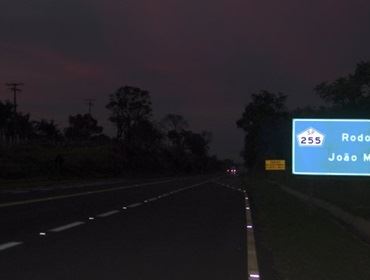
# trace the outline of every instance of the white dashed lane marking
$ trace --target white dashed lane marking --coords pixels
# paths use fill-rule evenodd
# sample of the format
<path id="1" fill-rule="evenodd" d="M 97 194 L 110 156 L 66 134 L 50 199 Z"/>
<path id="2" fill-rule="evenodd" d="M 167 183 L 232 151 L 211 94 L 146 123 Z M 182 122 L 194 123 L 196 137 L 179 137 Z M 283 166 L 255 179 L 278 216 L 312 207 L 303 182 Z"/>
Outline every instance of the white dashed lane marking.
<path id="1" fill-rule="evenodd" d="M 132 204 L 126 207 L 131 208 L 137 207 L 142 205 L 142 203 L 135 203 L 133 204 Z"/>
<path id="2" fill-rule="evenodd" d="M 17 246 L 22 244 L 22 242 L 7 242 L 9 243 L 0 244 L 0 251 L 1 251 Z"/>
<path id="3" fill-rule="evenodd" d="M 119 211 L 117 210 L 114 210 L 100 214 L 97 215 L 97 217 L 106 217 L 119 213 Z"/>
<path id="4" fill-rule="evenodd" d="M 74 222 L 66 225 L 51 229 L 51 230 L 48 231 L 52 232 L 59 232 L 72 228 L 76 227 L 80 225 L 84 224 L 84 222 L 78 221 L 79 222 Z"/>
<path id="5" fill-rule="evenodd" d="M 5 207 L 17 205 L 27 204 L 45 201 L 74 197 L 105 192 L 110 191 L 120 190 L 124 188 L 129 188 L 142 186 L 149 185 L 153 185 L 161 183 L 170 182 L 176 180 L 166 180 L 168 181 L 155 182 L 115 188 L 112 188 L 104 190 L 93 191 L 62 196 L 50 197 L 39 199 L 24 201 L 15 202 L 3 204 L 0 204 L 0 208 Z M 211 181 L 210 179 L 206 181 L 192 185 L 188 187 L 182 188 L 166 193 L 162 194 L 157 197 L 155 197 L 145 200 L 146 203 L 155 201 L 162 198 L 167 197 L 186 190 L 202 185 Z M 70 229 L 82 225 L 86 222 L 79 221 L 71 223 L 58 227 L 45 231 L 39 232 L 39 236 L 46 236 L 47 232 L 51 232 L 55 233 Z M 1 251 L 23 244 L 23 242 L 14 242 L 16 241 L 0 244 L 0 251 Z M 114 210 L 97 215 L 97 217 L 106 217 L 121 212 L 118 210 Z M 127 206 L 123 206 L 122 209 L 134 208 L 135 207 L 141 206 L 145 203 L 138 202 Z M 92 216 L 88 216 L 89 221 L 96 219 Z"/>

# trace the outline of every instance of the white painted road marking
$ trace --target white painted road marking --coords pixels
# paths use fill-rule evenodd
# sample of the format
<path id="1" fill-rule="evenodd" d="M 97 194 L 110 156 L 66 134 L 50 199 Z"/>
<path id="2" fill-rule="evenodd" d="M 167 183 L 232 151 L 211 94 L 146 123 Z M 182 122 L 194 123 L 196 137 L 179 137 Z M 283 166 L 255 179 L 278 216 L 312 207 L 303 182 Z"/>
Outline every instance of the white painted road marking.
<path id="1" fill-rule="evenodd" d="M 119 213 L 119 211 L 117 210 L 113 210 L 108 212 L 107 212 L 97 215 L 97 217 L 105 217 L 113 215 Z"/>
<path id="2" fill-rule="evenodd" d="M 259 279 L 260 277 L 259 272 L 259 268 L 256 253 L 256 248 L 253 229 L 253 225 L 248 195 L 246 190 L 241 190 L 215 181 L 214 183 L 219 184 L 217 185 L 222 185 L 230 189 L 232 189 L 242 192 L 245 199 L 244 202 L 246 211 L 246 215 L 247 241 L 247 261 L 248 279 L 251 280 Z"/>
<path id="3" fill-rule="evenodd" d="M 61 196 L 42 199 L 31 200 L 27 201 L 19 202 L 4 204 L 0 205 L 0 207 L 4 207 L 17 205 L 33 203 L 43 201 L 59 199 L 69 197 L 80 196 L 89 194 L 94 193 L 98 193 L 107 191 L 111 191 L 124 188 L 129 188 L 127 187 L 121 187 L 117 188 L 90 192 L 82 193 L 71 195 Z M 50 232 L 60 232 L 72 228 L 85 224 L 85 222 L 79 221 L 58 227 L 48 230 Z M 171 194 L 177 193 L 186 190 L 202 185 L 211 181 L 212 180 L 208 180 L 203 182 L 173 191 Z M 22 242 L 11 242 L 0 245 L 0 251 L 22 244 Z M 99 217 L 105 217 L 121 212 L 118 210 L 113 210 L 108 212 L 97 215 Z M 124 206 L 123 209 L 132 208 L 143 205 L 143 203 L 135 203 L 128 206 Z M 170 195 L 169 193 L 158 196 L 158 198 L 165 197 Z M 39 232 L 39 236 L 46 236 L 46 232 Z M 145 201 L 148 201 L 146 202 L 158 200 L 154 197 Z M 94 217 L 91 216 L 87 219 L 94 220 Z M 150 183 L 146 184 L 139 185 L 151 185 L 156 183 Z M 168 181 L 174 181 L 173 179 Z"/>
<path id="4" fill-rule="evenodd" d="M 0 251 L 1 251 L 17 246 L 22 244 L 22 242 L 7 242 L 9 243 L 0 244 Z"/>
<path id="5" fill-rule="evenodd" d="M 118 187 L 110 188 L 101 190 L 91 191 L 84 192 L 66 195 L 64 195 L 34 199 L 29 200 L 12 202 L 0 204 L 0 208 L 14 206 L 34 203 L 41 202 L 56 200 L 68 198 L 84 196 L 88 195 L 114 191 L 139 187 L 158 184 L 172 182 L 180 179 L 172 179 L 170 180 L 158 181 L 154 182 L 138 184 L 131 185 Z"/>
<path id="6" fill-rule="evenodd" d="M 133 208 L 139 206 L 143 205 L 141 204 L 143 203 L 136 203 L 129 205 L 128 208 Z"/>
<path id="7" fill-rule="evenodd" d="M 62 226 L 49 230 L 49 231 L 54 232 L 60 232 L 71 228 L 76 227 L 80 225 L 84 224 L 84 222 L 79 221 L 77 222 L 72 223 Z"/>

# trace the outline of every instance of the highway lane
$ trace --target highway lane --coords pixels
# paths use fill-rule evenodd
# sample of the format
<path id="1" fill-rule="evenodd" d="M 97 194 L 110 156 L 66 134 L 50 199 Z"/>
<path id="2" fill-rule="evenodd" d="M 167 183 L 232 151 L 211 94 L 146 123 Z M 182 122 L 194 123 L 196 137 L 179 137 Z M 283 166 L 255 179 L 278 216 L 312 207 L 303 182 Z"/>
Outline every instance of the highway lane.
<path id="1" fill-rule="evenodd" d="M 141 187 L 33 204 L 0 209 L 2 221 L 0 240 L 0 279 L 246 279 L 246 254 L 244 198 L 242 194 L 211 182 L 204 183 L 205 178 L 195 178 L 159 184 L 155 187 Z M 19 222 L 14 223 L 10 218 L 18 215 Z M 28 216 L 24 219 L 19 218 L 26 212 Z M 1 244 L 11 246 L 2 250 Z M 14 209 L 26 207 L 19 212 Z M 12 209 L 18 214 L 12 214 Z M 42 232 L 47 235 L 38 235 Z M 18 244 L 10 242 L 23 242 Z"/>
<path id="2" fill-rule="evenodd" d="M 21 201 L 33 199 L 39 199 L 49 197 L 53 197 L 87 192 L 88 191 L 98 191 L 107 189 L 136 187 L 138 185 L 152 186 L 152 183 L 180 180 L 185 180 L 188 178 L 174 177 L 167 177 L 169 178 L 146 179 L 120 179 L 89 182 L 70 184 L 59 184 L 48 186 L 20 187 L 6 187 L 2 186 L 0 189 L 0 206 L 10 202 Z"/>
<path id="3" fill-rule="evenodd" d="M 9 201 L 0 204 L 0 219 L 1 227 L 5 229 L 0 231 L 0 245 L 6 242 L 12 242 L 13 239 L 22 240 L 26 238 L 34 236 L 48 229 L 51 229 L 60 225 L 66 224 L 74 219 L 80 219 L 84 220 L 104 213 L 110 211 L 120 209 L 125 206 L 140 202 L 167 192 L 187 186 L 202 180 L 207 180 L 207 177 L 188 177 L 190 178 L 178 179 L 175 178 L 155 181 L 166 181 L 166 183 L 147 182 L 130 184 L 99 186 L 95 186 L 85 189 L 82 193 L 80 189 L 72 190 L 53 190 L 49 193 L 39 194 L 30 193 L 29 197 L 22 196 L 22 200 L 17 199 L 15 203 L 24 203 L 8 207 Z"/>

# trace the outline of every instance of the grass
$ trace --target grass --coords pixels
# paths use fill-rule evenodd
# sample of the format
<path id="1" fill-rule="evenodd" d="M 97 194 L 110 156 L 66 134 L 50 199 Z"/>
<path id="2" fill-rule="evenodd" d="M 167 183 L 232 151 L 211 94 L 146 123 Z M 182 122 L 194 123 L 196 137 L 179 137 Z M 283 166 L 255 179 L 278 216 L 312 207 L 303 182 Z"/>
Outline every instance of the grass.
<path id="1" fill-rule="evenodd" d="M 334 221 L 322 210 L 312 208 L 290 195 L 285 193 L 275 185 L 259 179 L 249 183 L 253 210 L 254 222 L 256 227 L 257 250 L 259 254 L 261 271 L 263 279 L 283 279 L 322 280 L 333 279 L 337 280 L 358 279 L 370 280 L 370 247 L 355 237 Z"/>
<path id="2" fill-rule="evenodd" d="M 366 219 L 370 219 L 370 181 L 368 178 L 344 177 L 290 177 L 286 184 L 290 187 L 308 194 L 312 193 L 313 196 L 324 200 L 334 204 L 355 215 Z"/>

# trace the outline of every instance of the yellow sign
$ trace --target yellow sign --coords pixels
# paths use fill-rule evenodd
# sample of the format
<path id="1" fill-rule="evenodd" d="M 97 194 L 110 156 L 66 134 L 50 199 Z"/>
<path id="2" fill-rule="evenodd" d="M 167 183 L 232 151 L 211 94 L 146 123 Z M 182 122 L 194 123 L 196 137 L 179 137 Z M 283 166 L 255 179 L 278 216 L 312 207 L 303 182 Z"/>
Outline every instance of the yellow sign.
<path id="1" fill-rule="evenodd" d="M 265 160 L 265 170 L 286 170 L 286 164 L 285 160 Z"/>

